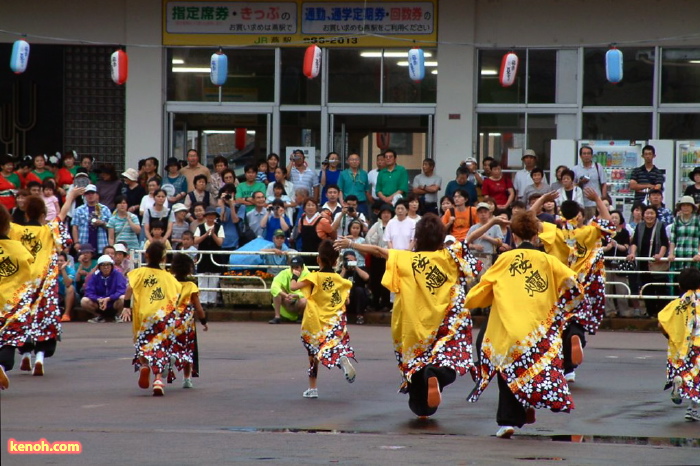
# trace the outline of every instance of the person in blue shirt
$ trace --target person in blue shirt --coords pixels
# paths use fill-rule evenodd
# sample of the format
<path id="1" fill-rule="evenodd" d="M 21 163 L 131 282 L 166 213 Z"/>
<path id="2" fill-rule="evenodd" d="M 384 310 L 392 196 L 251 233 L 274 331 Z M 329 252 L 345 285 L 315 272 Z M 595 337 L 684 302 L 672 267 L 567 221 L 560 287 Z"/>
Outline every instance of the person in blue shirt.
<path id="1" fill-rule="evenodd" d="M 291 229 L 292 223 L 289 218 L 285 214 L 285 209 L 283 201 L 276 199 L 269 206 L 266 214 L 261 220 L 261 226 L 265 232 L 263 237 L 268 241 L 272 241 L 274 237 L 274 232 L 281 230 L 286 233 Z"/>
<path id="2" fill-rule="evenodd" d="M 288 259 L 288 252 L 291 249 L 285 244 L 286 236 L 284 230 L 278 229 L 273 232 L 273 245 L 270 247 L 261 249 L 260 252 L 270 252 L 275 254 L 268 254 L 263 257 L 265 264 L 272 266 L 284 266 L 282 267 L 274 267 L 267 270 L 267 273 L 277 276 L 287 265 Z"/>
<path id="3" fill-rule="evenodd" d="M 220 216 L 220 223 L 224 229 L 225 237 L 221 247 L 226 250 L 236 250 L 239 246 L 239 241 L 238 224 L 245 215 L 245 205 L 237 205 L 235 200 L 236 188 L 233 183 L 224 185 L 220 190 L 217 201 L 217 211 Z"/>
<path id="4" fill-rule="evenodd" d="M 469 196 L 466 205 L 471 206 L 475 205 L 476 201 L 478 200 L 478 196 L 475 185 L 468 180 L 469 170 L 465 167 L 459 166 L 456 171 L 456 179 L 449 182 L 446 187 L 445 191 L 445 195 L 452 199 L 455 192 L 460 189 L 466 191 Z"/>

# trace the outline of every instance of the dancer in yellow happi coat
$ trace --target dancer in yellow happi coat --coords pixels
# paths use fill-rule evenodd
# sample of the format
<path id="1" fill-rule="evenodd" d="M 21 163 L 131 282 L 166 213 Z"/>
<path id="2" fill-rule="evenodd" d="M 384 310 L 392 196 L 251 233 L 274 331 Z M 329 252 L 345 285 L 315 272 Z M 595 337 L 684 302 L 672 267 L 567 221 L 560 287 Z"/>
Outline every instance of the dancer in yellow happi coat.
<path id="1" fill-rule="evenodd" d="M 134 365 L 139 374 L 138 386 L 147 390 L 150 386 L 150 371 L 154 373 L 153 396 L 162 396 L 164 392 L 162 374 L 169 362 L 172 351 L 172 341 L 173 327 L 177 314 L 178 299 L 182 286 L 171 273 L 161 269 L 160 264 L 165 261 L 165 247 L 163 243 L 155 242 L 148 247 L 145 254 L 147 263 L 145 267 L 138 268 L 128 273 L 129 282 L 125 295 L 125 307 L 133 295 L 133 303 L 122 311 L 123 321 L 133 320 L 133 333 L 135 350 Z"/>
<path id="2" fill-rule="evenodd" d="M 466 291 L 481 270 L 482 264 L 470 254 L 464 242 L 456 242 L 447 249 L 443 248 L 445 235 L 444 225 L 436 215 L 428 212 L 415 226 L 415 252 L 410 251 L 387 249 L 372 245 L 352 243 L 350 236 L 336 241 L 336 248 L 352 248 L 361 253 L 367 253 L 388 259 L 382 285 L 396 294 L 392 316 L 392 334 L 394 349 L 403 380 L 399 392 L 409 394 L 409 407 L 414 414 L 422 417 L 434 414 L 441 402 L 441 393 L 444 387 L 455 381 L 457 375 L 463 375 L 470 371 L 474 377 L 474 366 L 472 360 L 472 324 L 471 315 L 466 305 Z M 495 218 L 484 227 L 484 232 L 496 223 Z"/>
<path id="3" fill-rule="evenodd" d="M 0 390 L 8 389 L 9 381 L 5 371 L 11 371 L 14 366 L 14 354 L 16 348 L 23 345 L 28 337 L 31 321 L 30 307 L 25 304 L 33 298 L 30 292 L 31 268 L 34 258 L 19 241 L 12 240 L 7 236 L 9 232 L 11 216 L 6 207 L 0 203 Z"/>
<path id="4" fill-rule="evenodd" d="M 17 311 L 19 316 L 31 315 L 31 320 L 28 337 L 18 350 L 23 356 L 20 369 L 24 371 L 33 371 L 33 376 L 43 376 L 45 368 L 45 359 L 54 355 L 61 330 L 61 312 L 59 307 L 58 284 L 58 254 L 73 243 L 63 222 L 74 199 L 83 193 L 84 188 L 71 190 L 58 216 L 50 222 L 46 222 L 47 206 L 40 197 L 29 196 L 26 201 L 25 214 L 27 221 L 26 225 L 11 224 L 9 238 L 19 241 L 35 259 L 31 267 L 31 275 L 21 309 Z M 32 369 L 31 354 L 32 350 L 36 356 Z"/>
<path id="5" fill-rule="evenodd" d="M 690 399 L 690 404 L 685 414 L 685 419 L 689 421 L 700 421 L 700 270 L 695 268 L 685 268 L 678 276 L 679 287 L 684 294 L 670 303 L 658 314 L 659 324 L 668 339 L 667 364 L 667 381 L 666 388 L 672 388 L 671 399 L 676 404 L 681 404 L 683 398 Z"/>
<path id="6" fill-rule="evenodd" d="M 350 345 L 347 329 L 346 304 L 352 284 L 331 269 L 338 259 L 339 253 L 333 249 L 333 243 L 329 240 L 323 240 L 319 246 L 317 260 L 320 270 L 309 274 L 303 278 L 299 277 L 302 267 L 292 265 L 293 274 L 290 284 L 291 291 L 302 290 L 307 301 L 301 325 L 301 340 L 307 350 L 309 358 L 309 388 L 302 393 L 305 398 L 318 398 L 317 379 L 319 362 L 328 368 L 337 367 L 342 369 L 348 382 L 354 382 L 356 372 L 348 358 L 355 358 L 354 350 Z"/>
<path id="7" fill-rule="evenodd" d="M 584 195 L 595 203 L 599 214 L 587 225 L 583 225 L 583 208 L 573 200 L 562 201 L 560 209 L 565 222 L 560 228 L 550 223 L 541 223 L 543 231 L 538 235 L 546 251 L 577 273 L 577 281 L 584 287 L 584 301 L 575 311 L 575 316 L 566 327 L 564 337 L 564 371 L 568 382 L 573 383 L 575 379 L 575 368 L 583 362 L 583 348 L 586 344 L 585 332 L 592 335 L 596 333 L 605 314 L 605 282 L 604 247 L 611 240 L 614 229 L 609 211 L 598 194 L 592 188 L 584 188 Z M 550 192 L 543 196 L 533 205 L 533 209 L 537 209 L 537 205 L 558 198 L 558 192 Z"/>
<path id="8" fill-rule="evenodd" d="M 466 305 L 470 308 L 492 307 L 480 351 L 477 386 L 469 397 L 469 401 L 475 402 L 493 377 L 497 377 L 499 389 L 499 403 L 497 415 L 498 437 L 507 438 L 513 435 L 515 428 L 534 421 L 534 408 L 548 408 L 555 412 L 562 411 L 566 412 L 575 407 L 562 371 L 562 334 L 567 323 L 574 316 L 573 312 L 583 299 L 582 288 L 577 282 L 575 273 L 555 258 L 536 249 L 533 245 L 538 233 L 538 221 L 531 211 L 513 216 L 511 227 L 517 248 L 502 254 L 476 285 L 468 293 Z"/>

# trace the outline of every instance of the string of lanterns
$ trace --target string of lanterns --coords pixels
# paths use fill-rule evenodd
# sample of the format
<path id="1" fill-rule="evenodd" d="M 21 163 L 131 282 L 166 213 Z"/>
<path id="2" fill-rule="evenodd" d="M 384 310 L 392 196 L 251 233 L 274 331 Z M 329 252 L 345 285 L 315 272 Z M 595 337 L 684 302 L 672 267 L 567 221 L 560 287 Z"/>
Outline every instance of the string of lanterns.
<path id="1" fill-rule="evenodd" d="M 615 84 L 621 82 L 623 78 L 623 52 L 611 45 L 605 56 L 606 79 L 611 83 Z M 220 87 L 224 85 L 227 79 L 228 71 L 228 59 L 221 46 L 211 57 L 210 64 L 210 79 L 213 84 Z M 26 40 L 20 39 L 14 42 L 10 60 L 10 68 L 16 75 L 25 72 L 29 63 L 30 45 Z M 128 76 L 128 55 L 122 48 L 112 53 L 110 58 L 111 78 L 118 86 L 126 83 Z M 509 87 L 515 83 L 519 61 L 517 53 L 510 51 L 502 57 L 499 75 L 499 81 L 502 87 Z M 416 47 L 407 51 L 408 71 L 410 79 L 417 82 L 423 81 L 425 74 L 425 54 L 421 48 Z M 315 45 L 310 45 L 305 52 L 303 62 L 303 74 L 309 79 L 316 78 L 320 73 L 322 61 L 322 49 Z"/>

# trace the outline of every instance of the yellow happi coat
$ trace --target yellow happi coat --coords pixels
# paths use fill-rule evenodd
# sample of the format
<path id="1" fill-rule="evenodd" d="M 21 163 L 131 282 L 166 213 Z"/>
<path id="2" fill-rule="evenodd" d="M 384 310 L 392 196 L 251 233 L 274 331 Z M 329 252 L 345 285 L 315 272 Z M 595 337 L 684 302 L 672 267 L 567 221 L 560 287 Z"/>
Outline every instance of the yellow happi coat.
<path id="1" fill-rule="evenodd" d="M 482 346 L 477 386 L 469 400 L 475 402 L 496 373 L 500 373 L 517 399 L 526 407 L 546 407 L 556 411 L 567 411 L 574 406 L 562 370 L 562 333 L 565 325 L 572 316 L 573 310 L 582 300 L 582 288 L 576 281 L 576 274 L 554 257 L 541 252 L 529 245 L 503 253 L 481 279 L 480 283 L 469 291 L 466 304 L 470 309 L 492 306 Z"/>
<path id="2" fill-rule="evenodd" d="M 580 306 L 576 311 L 576 321 L 584 327 L 589 333 L 594 334 L 600 325 L 605 313 L 605 277 L 603 243 L 607 243 L 613 232 L 613 227 L 608 220 L 594 218 L 589 225 L 578 227 L 570 220 L 561 228 L 546 222 L 541 223 L 543 230 L 539 237 L 543 244 L 546 252 L 554 256 L 562 263 L 576 272 L 578 282 L 583 285 L 585 293 L 584 305 Z"/>
<path id="3" fill-rule="evenodd" d="M 673 300 L 658 315 L 659 323 L 668 336 L 667 365 L 667 381 L 669 386 L 675 376 L 680 376 L 683 382 L 680 388 L 681 395 L 691 399 L 696 402 L 700 402 L 700 332 L 698 332 L 700 311 L 700 289 L 686 292 L 681 298 Z"/>
<path id="4" fill-rule="evenodd" d="M 396 294 L 392 316 L 392 333 L 394 349 L 403 379 L 401 390 L 405 390 L 413 374 L 429 364 L 453 369 L 461 375 L 474 368 L 472 358 L 472 324 L 470 310 L 465 306 L 467 286 L 472 284 L 482 266 L 459 241 L 449 248 L 430 252 L 415 252 L 399 250 L 390 250 L 382 285 Z"/>
<path id="5" fill-rule="evenodd" d="M 32 274 L 31 267 L 35 259 L 19 241 L 7 239 L 0 239 L 0 346 L 22 346 L 25 342 L 31 321 L 30 303 L 33 297 L 30 283 Z"/>
<path id="6" fill-rule="evenodd" d="M 31 276 L 28 282 L 28 288 L 27 292 L 31 294 L 31 302 L 23 304 L 23 307 L 29 306 L 32 315 L 31 336 L 34 341 L 40 342 L 57 338 L 61 328 L 60 323 L 61 313 L 58 300 L 58 253 L 70 245 L 72 241 L 64 224 L 60 220 L 56 219 L 44 225 L 27 225 L 23 226 L 11 223 L 9 238 L 19 241 L 34 258 L 31 268 Z"/>
<path id="7" fill-rule="evenodd" d="M 314 286 L 305 286 L 302 291 L 307 299 L 301 326 L 301 339 L 309 354 L 315 355 L 319 362 L 330 368 L 338 365 L 340 356 L 354 357 L 354 352 L 349 343 L 349 337 L 346 326 L 346 304 L 352 284 L 349 280 L 342 278 L 339 274 L 331 272 L 313 272 L 298 281 Z"/>

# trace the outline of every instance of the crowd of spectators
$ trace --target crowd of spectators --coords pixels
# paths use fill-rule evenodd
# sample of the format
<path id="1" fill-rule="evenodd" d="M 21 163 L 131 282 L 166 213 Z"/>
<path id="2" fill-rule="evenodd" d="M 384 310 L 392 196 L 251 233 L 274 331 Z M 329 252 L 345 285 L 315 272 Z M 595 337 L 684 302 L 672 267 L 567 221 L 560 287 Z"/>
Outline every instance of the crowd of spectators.
<path id="1" fill-rule="evenodd" d="M 121 304 L 117 295 L 125 275 L 133 266 L 136 252 L 155 242 L 195 255 L 197 250 L 224 252 L 220 254 L 203 254 L 196 265 L 200 288 L 217 288 L 227 252 L 237 250 L 258 237 L 267 241 L 265 262 L 276 275 L 288 265 L 294 251 L 315 253 L 321 240 L 350 236 L 357 245 L 364 242 L 385 248 L 413 250 L 415 225 L 425 213 L 438 214 L 447 228 L 447 241 L 462 241 L 469 237 L 468 248 L 488 266 L 501 253 L 515 247 L 508 227 L 495 226 L 477 238 L 469 235 L 495 215 L 508 219 L 515 212 L 534 207 L 541 222 L 562 223 L 557 209 L 564 199 L 578 202 L 587 222 L 596 215 L 595 204 L 583 195 L 582 187 L 590 187 L 610 205 L 605 171 L 594 161 L 591 147 L 583 146 L 579 153 L 580 163 L 572 167 L 558 166 L 550 185 L 534 151 L 524 150 L 522 168 L 510 176 L 496 159 L 486 157 L 480 170 L 474 158 L 468 158 L 456 168 L 455 177 L 444 185 L 432 159 L 424 159 L 420 173 L 411 180 L 397 153 L 390 149 L 376 155 L 375 168 L 367 172 L 360 167 L 360 155 L 349 153 L 343 170 L 339 154 L 332 152 L 326 158 L 319 173 L 309 168 L 302 150 L 293 151 L 285 168 L 277 154 L 271 154 L 262 162 L 244 166 L 244 178 L 238 181 L 224 156 L 214 157 L 212 171 L 202 164 L 197 150 L 189 150 L 185 161 L 169 158 L 161 174 L 157 157 L 140 160 L 138 168 L 126 168 L 119 177 L 111 164 L 95 165 L 94 157 L 67 152 L 50 157 L 39 155 L 19 160 L 8 155 L 1 157 L 0 202 L 11 210 L 14 223 L 25 223 L 24 208 L 28 196 L 38 196 L 46 203 L 48 220 L 57 214 L 68 192 L 75 187 L 85 188 L 85 194 L 72 206 L 68 220 L 74 246 L 60 256 L 60 292 L 66 308 L 64 320 L 70 320 L 75 304 L 95 314 L 94 322 L 113 320 Z M 611 206 L 616 231 L 612 242 L 606 246 L 606 255 L 620 257 L 609 266 L 624 277 L 622 262 L 639 258 L 668 259 L 672 272 L 688 266 L 700 267 L 700 166 L 689 175 L 692 183 L 677 203 L 664 204 L 665 176 L 654 165 L 654 147 L 644 147 L 644 165 L 635 169 L 629 183 L 636 196 L 630 219 Z M 349 309 L 362 324 L 365 309 L 390 310 L 393 297 L 379 284 L 386 265 L 380 258 L 366 258 L 352 249 L 343 250 L 338 268 L 343 276 L 354 281 Z M 626 277 L 633 294 L 647 283 L 654 292 L 664 294 L 657 275 L 643 273 Z M 290 291 L 280 287 L 274 303 L 300 307 Z M 220 299 L 216 292 L 203 292 L 200 300 L 205 307 L 215 306 Z M 551 190 L 559 193 L 555 202 L 535 202 Z M 302 267 L 316 267 L 315 256 L 305 255 Z M 638 271 L 647 272 L 651 262 L 638 262 Z M 657 302 L 647 302 L 647 312 L 655 314 Z M 282 319 L 276 306 L 275 324 Z"/>

